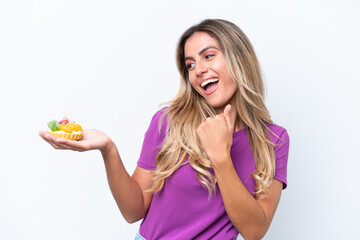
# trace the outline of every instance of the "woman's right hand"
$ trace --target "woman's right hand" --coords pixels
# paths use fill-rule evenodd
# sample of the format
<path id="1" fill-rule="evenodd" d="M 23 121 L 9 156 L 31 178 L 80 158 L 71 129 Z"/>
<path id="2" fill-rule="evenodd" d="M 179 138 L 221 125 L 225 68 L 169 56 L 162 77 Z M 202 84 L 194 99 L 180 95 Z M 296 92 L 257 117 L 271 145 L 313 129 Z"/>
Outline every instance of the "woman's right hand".
<path id="1" fill-rule="evenodd" d="M 101 131 L 93 129 L 89 130 L 84 130 L 82 139 L 77 141 L 61 138 L 57 138 L 50 134 L 45 131 L 39 131 L 39 135 L 52 146 L 56 149 L 64 149 L 82 152 L 83 151 L 93 150 L 97 149 L 102 152 L 106 152 L 110 147 L 112 143 L 111 139 Z"/>

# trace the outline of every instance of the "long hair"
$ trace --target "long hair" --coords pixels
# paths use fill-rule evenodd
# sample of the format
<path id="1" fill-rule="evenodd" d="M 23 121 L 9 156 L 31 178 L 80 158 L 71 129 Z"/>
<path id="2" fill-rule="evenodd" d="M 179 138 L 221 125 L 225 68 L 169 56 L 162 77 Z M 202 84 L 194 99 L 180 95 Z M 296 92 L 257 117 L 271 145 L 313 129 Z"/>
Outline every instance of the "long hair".
<path id="1" fill-rule="evenodd" d="M 168 125 L 166 137 L 157 155 L 154 183 L 150 191 L 157 192 L 161 190 L 167 177 L 168 177 L 182 165 L 188 156 L 189 163 L 195 170 L 199 182 L 208 189 L 210 195 L 216 191 L 216 178 L 211 172 L 212 167 L 211 162 L 202 148 L 195 129 L 208 117 L 216 115 L 215 111 L 195 89 L 191 86 L 185 61 L 184 48 L 187 40 L 196 32 L 204 32 L 217 40 L 225 57 L 226 65 L 231 77 L 237 84 L 237 89 L 234 96 L 237 105 L 236 110 L 247 130 L 255 161 L 256 171 L 251 175 L 255 180 L 255 198 L 261 198 L 266 195 L 275 173 L 275 158 L 273 144 L 270 140 L 267 125 L 273 122 L 264 103 L 264 87 L 259 64 L 251 43 L 239 27 L 228 21 L 217 19 L 207 19 L 185 31 L 179 40 L 176 53 L 177 66 L 181 77 L 181 82 L 179 91 L 175 98 L 169 102 L 169 106 L 163 114 L 167 116 Z"/>

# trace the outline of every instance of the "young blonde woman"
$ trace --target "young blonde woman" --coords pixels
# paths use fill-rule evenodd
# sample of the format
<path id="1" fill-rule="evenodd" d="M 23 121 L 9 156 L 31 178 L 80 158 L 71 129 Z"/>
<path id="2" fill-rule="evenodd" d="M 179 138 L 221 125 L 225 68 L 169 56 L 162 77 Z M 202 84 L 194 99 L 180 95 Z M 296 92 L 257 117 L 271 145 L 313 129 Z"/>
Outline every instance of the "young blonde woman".
<path id="1" fill-rule="evenodd" d="M 177 49 L 177 64 L 181 77 L 181 85 L 178 95 L 169 104 L 154 115 L 145 136 L 137 167 L 132 176 L 127 173 L 114 142 L 102 132 L 95 130 L 85 130 L 82 141 L 74 141 L 56 138 L 43 132 L 39 134 L 56 149 L 69 149 L 79 151 L 99 149 L 104 159 L 109 185 L 119 209 L 126 220 L 131 223 L 143 219 L 136 239 L 236 239 L 240 232 L 244 239 L 261 239 L 268 230 L 279 202 L 282 190 L 287 186 L 287 163 L 289 147 L 289 138 L 285 129 L 272 123 L 269 113 L 264 103 L 264 87 L 257 58 L 251 44 L 243 32 L 234 24 L 225 20 L 209 19 L 188 29 L 180 38 Z"/>

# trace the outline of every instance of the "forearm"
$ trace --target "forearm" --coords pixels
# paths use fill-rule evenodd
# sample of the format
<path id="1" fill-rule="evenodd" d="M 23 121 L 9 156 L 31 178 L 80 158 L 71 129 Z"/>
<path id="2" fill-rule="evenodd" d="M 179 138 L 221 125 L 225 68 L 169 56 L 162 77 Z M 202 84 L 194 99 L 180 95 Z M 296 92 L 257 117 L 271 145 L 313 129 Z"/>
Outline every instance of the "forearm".
<path id="1" fill-rule="evenodd" d="M 263 210 L 259 204 L 251 194 L 247 190 L 237 174 L 230 159 L 214 167 L 215 172 L 222 197 L 226 211 L 231 221 L 242 236 L 246 239 L 261 239 L 268 229 L 268 221 Z"/>
<path id="2" fill-rule="evenodd" d="M 132 223 L 137 221 L 141 219 L 145 216 L 147 210 L 145 209 L 142 192 L 139 187 L 135 180 L 129 175 L 125 168 L 118 152 L 117 148 L 114 143 L 111 142 L 106 150 L 101 151 L 104 161 L 107 175 L 108 183 L 114 198 L 123 216 L 127 222 Z"/>

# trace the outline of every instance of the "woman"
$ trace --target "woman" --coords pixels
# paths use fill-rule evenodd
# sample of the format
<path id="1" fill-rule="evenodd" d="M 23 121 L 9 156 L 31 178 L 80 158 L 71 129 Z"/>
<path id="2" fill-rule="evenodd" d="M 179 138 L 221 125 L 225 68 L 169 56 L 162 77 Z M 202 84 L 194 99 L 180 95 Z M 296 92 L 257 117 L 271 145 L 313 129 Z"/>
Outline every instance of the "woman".
<path id="1" fill-rule="evenodd" d="M 155 114 L 146 133 L 138 165 L 132 176 L 127 173 L 115 145 L 108 136 L 97 130 L 85 130 L 82 141 L 72 141 L 64 139 L 57 139 L 43 132 L 39 132 L 42 137 L 57 149 L 69 149 L 79 151 L 99 149 L 104 159 L 109 183 L 112 193 L 123 216 L 130 223 L 143 219 L 137 238 L 142 239 L 236 239 L 239 233 L 246 239 L 261 239 L 268 230 L 280 199 L 282 189 L 286 187 L 286 172 L 289 144 L 289 139 L 285 129 L 272 123 L 269 113 L 264 103 L 264 90 L 258 62 L 251 44 L 243 32 L 233 23 L 224 20 L 208 19 L 188 29 L 179 40 L 177 51 L 177 64 L 181 77 L 181 85 L 178 95 L 164 108 Z"/>

